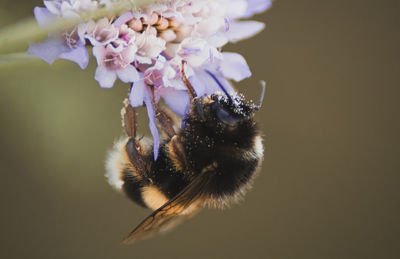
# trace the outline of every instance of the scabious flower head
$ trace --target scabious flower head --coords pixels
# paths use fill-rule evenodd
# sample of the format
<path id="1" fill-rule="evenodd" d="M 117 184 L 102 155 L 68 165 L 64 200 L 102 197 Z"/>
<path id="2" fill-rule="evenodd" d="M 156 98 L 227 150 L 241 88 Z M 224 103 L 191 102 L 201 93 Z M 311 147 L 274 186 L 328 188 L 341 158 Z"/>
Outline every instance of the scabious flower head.
<path id="1" fill-rule="evenodd" d="M 228 80 L 240 81 L 252 75 L 245 60 L 240 54 L 220 51 L 222 47 L 229 42 L 233 42 L 253 36 L 264 28 L 264 23 L 238 20 L 264 11 L 271 6 L 271 0 L 169 0 L 150 4 L 139 9 L 128 10 L 117 17 L 105 17 L 101 19 L 87 21 L 61 33 L 49 35 L 48 39 L 41 43 L 31 44 L 27 52 L 38 56 L 50 63 L 59 58 L 72 60 L 83 69 L 88 65 L 88 54 L 85 46 L 90 44 L 98 66 L 95 73 L 95 78 L 101 87 L 108 88 L 112 87 L 117 78 L 126 83 L 132 84 L 129 99 L 133 107 L 146 105 L 150 121 L 150 127 L 154 140 L 154 154 L 156 159 L 158 150 L 159 140 L 155 119 L 155 107 L 161 98 L 177 115 L 184 116 L 190 104 L 186 86 L 182 80 L 181 68 L 183 61 L 186 65 L 185 73 L 193 86 L 197 96 L 215 93 L 223 87 L 229 92 L 234 92 Z M 36 7 L 34 12 L 39 25 L 45 27 L 58 19 L 78 18 L 82 13 L 110 7 L 119 0 L 54 0 L 44 2 L 46 8 Z"/>

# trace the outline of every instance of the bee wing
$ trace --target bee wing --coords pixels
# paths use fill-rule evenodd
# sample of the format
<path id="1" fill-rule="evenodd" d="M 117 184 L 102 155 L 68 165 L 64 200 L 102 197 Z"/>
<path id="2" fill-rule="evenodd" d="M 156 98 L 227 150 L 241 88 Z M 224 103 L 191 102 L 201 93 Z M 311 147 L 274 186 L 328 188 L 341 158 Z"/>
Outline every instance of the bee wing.
<path id="1" fill-rule="evenodd" d="M 122 242 L 126 244 L 132 243 L 138 240 L 146 239 L 157 233 L 169 230 L 195 215 L 195 214 L 203 204 L 204 188 L 209 182 L 211 178 L 211 175 L 208 170 L 203 170 L 201 174 L 197 176 L 194 180 L 179 193 L 169 201 L 156 210 L 139 224 Z"/>

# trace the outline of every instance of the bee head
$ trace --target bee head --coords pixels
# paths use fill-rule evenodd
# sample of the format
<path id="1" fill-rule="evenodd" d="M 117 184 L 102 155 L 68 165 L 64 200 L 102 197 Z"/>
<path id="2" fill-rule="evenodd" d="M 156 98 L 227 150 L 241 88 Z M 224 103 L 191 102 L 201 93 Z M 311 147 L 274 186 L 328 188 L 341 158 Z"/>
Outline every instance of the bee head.
<path id="1" fill-rule="evenodd" d="M 243 95 L 227 96 L 222 94 L 214 94 L 209 98 L 211 99 L 210 106 L 210 111 L 213 117 L 224 124 L 230 126 L 234 126 L 239 122 L 245 120 L 250 119 L 254 116 L 254 112 L 257 107 L 253 104 L 248 102 L 244 99 Z"/>
<path id="2" fill-rule="evenodd" d="M 206 72 L 215 82 L 224 93 L 216 93 L 210 96 L 198 97 L 192 85 L 186 76 L 184 69 L 185 61 L 182 61 L 182 65 L 181 72 L 183 81 L 187 87 L 188 93 L 191 99 L 191 113 L 196 118 L 203 122 L 207 121 L 209 118 L 216 119 L 218 123 L 228 126 L 235 126 L 239 122 L 248 120 L 253 118 L 254 111 L 260 109 L 264 97 L 265 89 L 265 82 L 261 80 L 262 91 L 260 97 L 260 101 L 258 106 L 251 102 L 247 102 L 242 95 L 237 95 L 231 96 L 223 85 L 214 74 L 207 70 Z"/>

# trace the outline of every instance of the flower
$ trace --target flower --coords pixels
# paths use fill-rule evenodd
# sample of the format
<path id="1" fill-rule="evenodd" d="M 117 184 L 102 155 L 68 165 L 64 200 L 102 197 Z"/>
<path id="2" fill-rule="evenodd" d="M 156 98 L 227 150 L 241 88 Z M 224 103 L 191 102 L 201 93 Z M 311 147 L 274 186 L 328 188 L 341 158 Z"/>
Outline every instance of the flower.
<path id="1" fill-rule="evenodd" d="M 89 21 L 86 27 L 86 38 L 90 41 L 93 46 L 97 46 L 106 45 L 111 42 L 118 39 L 119 33 L 119 29 L 112 24 L 110 23 L 108 18 L 103 18 L 96 22 L 92 20 Z"/>
<path id="2" fill-rule="evenodd" d="M 95 78 L 99 83 L 101 87 L 108 88 L 112 87 L 117 77 L 122 81 L 126 83 L 133 82 L 137 81 L 139 78 L 139 74 L 135 67 L 131 64 L 134 60 L 137 49 L 134 45 L 130 45 L 124 46 L 120 49 L 118 47 L 116 48 L 111 44 L 104 46 L 93 46 L 93 53 L 97 60 L 98 66 L 95 73 Z M 119 46 L 123 46 L 123 43 L 120 43 Z"/>
<path id="3" fill-rule="evenodd" d="M 264 29 L 264 24 L 256 21 L 243 21 L 242 19 L 264 11 L 271 6 L 271 0 L 164 0 L 136 9 L 128 10 L 117 17 L 105 17 L 96 21 L 91 20 L 80 24 L 60 34 L 51 34 L 48 39 L 41 43 L 31 44 L 27 53 L 37 55 L 50 64 L 57 59 L 68 59 L 78 64 L 82 69 L 87 66 L 89 57 L 85 45 L 91 45 L 98 65 L 94 76 L 102 88 L 111 88 L 117 78 L 131 85 L 129 99 L 132 107 L 146 106 L 149 118 L 150 128 L 154 141 L 154 157 L 157 158 L 159 141 L 155 115 L 157 104 L 161 98 L 173 112 L 184 117 L 189 109 L 190 101 L 187 91 L 187 87 L 182 79 L 182 64 L 185 64 L 185 74 L 199 97 L 221 91 L 231 94 L 235 92 L 228 80 L 240 81 L 251 76 L 250 70 L 243 56 L 237 53 L 221 52 L 221 48 L 229 42 L 235 42 L 252 36 Z M 37 7 L 33 10 L 40 26 L 45 27 L 58 19 L 67 19 L 80 17 L 80 13 L 110 7 L 119 0 L 50 0 L 44 2 L 46 8 Z"/>
<path id="4" fill-rule="evenodd" d="M 87 67 L 89 60 L 89 56 L 85 44 L 84 34 L 86 30 L 86 24 L 82 23 L 69 30 L 62 33 L 49 35 L 49 38 L 40 43 L 30 43 L 27 52 L 29 54 L 38 56 L 47 63 L 52 64 L 57 59 L 64 59 L 72 61 L 78 64 L 83 70 Z M 79 18 L 79 12 L 94 10 L 97 8 L 97 2 L 89 0 L 57 0 L 53 1 L 44 1 L 46 8 L 38 7 L 34 7 L 34 14 L 39 26 L 45 28 L 57 20 L 65 18 L 69 19 L 74 18 Z"/>

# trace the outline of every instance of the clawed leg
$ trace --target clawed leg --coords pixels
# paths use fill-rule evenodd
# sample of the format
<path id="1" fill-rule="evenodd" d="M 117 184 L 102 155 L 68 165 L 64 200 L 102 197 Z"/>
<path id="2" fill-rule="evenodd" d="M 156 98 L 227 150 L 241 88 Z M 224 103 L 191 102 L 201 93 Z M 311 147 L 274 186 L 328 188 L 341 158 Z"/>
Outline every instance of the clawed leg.
<path id="1" fill-rule="evenodd" d="M 124 128 L 129 138 L 128 142 L 126 144 L 125 149 L 135 173 L 138 176 L 144 180 L 148 179 L 148 173 L 149 175 L 148 169 L 146 166 L 147 159 L 146 154 L 146 150 L 144 146 L 138 138 L 137 140 L 137 116 L 135 108 L 132 107 L 128 101 L 126 101 L 122 112 Z"/>
<path id="2" fill-rule="evenodd" d="M 174 126 L 174 121 L 171 115 L 163 108 L 158 105 L 157 104 L 156 111 L 156 117 L 157 123 L 160 129 L 165 136 L 169 139 L 170 139 L 177 134 L 176 133 L 173 126 Z"/>
<path id="3" fill-rule="evenodd" d="M 183 81 L 187 88 L 187 91 L 189 95 L 191 102 L 193 102 L 193 99 L 198 99 L 197 96 L 197 95 L 192 84 L 191 83 L 188 79 L 185 72 L 185 61 L 182 61 L 181 70 L 182 81 Z M 203 121 L 205 120 L 205 117 L 203 108 L 200 102 L 195 102 L 195 106 L 198 113 L 198 114 Z"/>
<path id="4" fill-rule="evenodd" d="M 129 138 L 135 139 L 136 138 L 137 128 L 137 116 L 135 108 L 134 108 L 130 105 L 129 101 L 126 100 L 125 105 L 122 111 L 123 122 L 126 133 L 127 134 Z"/>
<path id="5" fill-rule="evenodd" d="M 186 86 L 191 100 L 196 97 L 197 97 L 197 95 L 194 89 L 194 88 L 188 79 L 186 75 L 184 67 L 186 62 L 183 60 L 182 59 L 181 70 L 182 80 Z"/>

